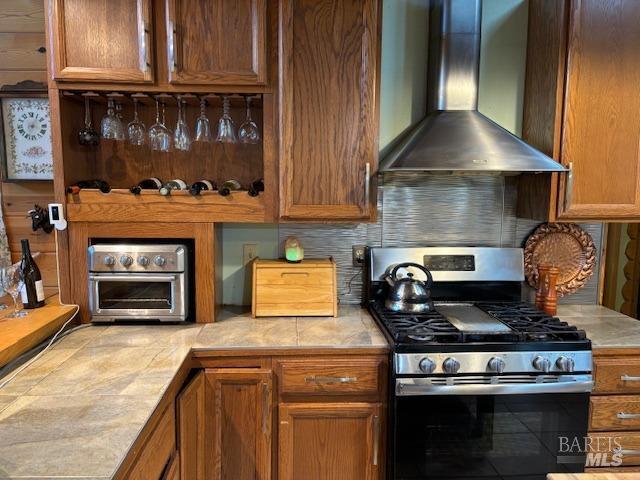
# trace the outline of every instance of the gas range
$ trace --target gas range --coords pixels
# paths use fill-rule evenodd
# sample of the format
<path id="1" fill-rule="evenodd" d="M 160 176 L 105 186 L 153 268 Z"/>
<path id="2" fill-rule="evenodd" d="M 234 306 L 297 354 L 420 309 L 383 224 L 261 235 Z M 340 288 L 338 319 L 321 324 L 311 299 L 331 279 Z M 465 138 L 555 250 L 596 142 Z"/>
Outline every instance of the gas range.
<path id="1" fill-rule="evenodd" d="M 589 394 L 593 386 L 591 344 L 583 331 L 522 301 L 524 270 L 522 250 L 513 248 L 425 248 L 371 248 L 366 251 L 365 304 L 392 344 L 389 431 L 389 478 L 395 480 L 415 479 L 474 478 L 497 480 L 527 478 L 544 480 L 548 472 L 579 472 L 584 470 L 584 456 L 579 454 L 563 460 L 560 438 L 582 439 L 587 434 Z M 414 281 L 427 279 L 421 267 L 426 267 L 434 279 L 429 294 L 425 284 L 416 285 Z M 402 290 L 419 305 L 397 302 Z M 420 267 L 394 267 L 407 263 L 417 263 Z M 412 313 L 399 312 L 403 305 Z"/>
<path id="2" fill-rule="evenodd" d="M 368 308 L 394 345 L 395 373 L 401 375 L 522 374 L 539 375 L 581 372 L 589 374 L 591 370 L 591 344 L 585 332 L 522 301 L 523 264 L 521 248 L 430 247 L 426 248 L 370 248 L 367 253 L 368 287 L 366 291 Z M 385 299 L 389 294 L 389 286 L 385 280 L 394 266 L 407 261 L 426 266 L 435 280 L 430 290 L 435 308 L 422 313 L 405 313 L 389 310 L 385 305 Z M 405 273 L 420 277 L 420 271 L 408 267 Z M 444 354 L 444 360 L 451 359 L 446 365 L 437 361 L 439 353 Z"/>

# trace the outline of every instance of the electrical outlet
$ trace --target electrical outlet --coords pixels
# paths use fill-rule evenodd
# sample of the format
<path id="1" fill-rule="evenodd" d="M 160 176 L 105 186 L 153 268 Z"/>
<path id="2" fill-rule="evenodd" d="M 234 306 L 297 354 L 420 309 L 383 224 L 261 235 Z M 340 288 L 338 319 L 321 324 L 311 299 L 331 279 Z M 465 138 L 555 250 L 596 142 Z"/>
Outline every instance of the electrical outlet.
<path id="1" fill-rule="evenodd" d="M 243 244 L 243 266 L 244 266 L 252 262 L 257 256 L 258 244 Z"/>
<path id="2" fill-rule="evenodd" d="M 354 266 L 360 266 L 364 264 L 365 258 L 365 246 L 363 245 L 355 245 L 353 246 L 352 247 L 352 262 Z"/>

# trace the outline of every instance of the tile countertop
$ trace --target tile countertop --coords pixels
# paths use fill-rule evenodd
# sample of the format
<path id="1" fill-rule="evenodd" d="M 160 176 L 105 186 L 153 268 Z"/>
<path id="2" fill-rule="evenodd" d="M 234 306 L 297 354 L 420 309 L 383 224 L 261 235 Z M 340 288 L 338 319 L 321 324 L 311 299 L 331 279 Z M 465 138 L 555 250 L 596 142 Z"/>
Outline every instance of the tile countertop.
<path id="1" fill-rule="evenodd" d="M 640 348 L 640 321 L 599 305 L 559 305 L 557 315 L 561 319 L 578 328 L 584 329 L 592 343 L 593 349 L 604 348 Z"/>
<path id="2" fill-rule="evenodd" d="M 253 319 L 247 314 L 224 311 L 218 322 L 206 325 L 164 326 L 91 326 L 71 333 L 0 390 L 0 478 L 108 479 L 113 476 L 181 366 L 191 351 L 243 349 L 253 350 L 304 349 L 317 347 L 342 349 L 373 348 L 387 349 L 388 343 L 367 312 L 356 307 L 341 307 L 338 318 L 277 318 Z"/>

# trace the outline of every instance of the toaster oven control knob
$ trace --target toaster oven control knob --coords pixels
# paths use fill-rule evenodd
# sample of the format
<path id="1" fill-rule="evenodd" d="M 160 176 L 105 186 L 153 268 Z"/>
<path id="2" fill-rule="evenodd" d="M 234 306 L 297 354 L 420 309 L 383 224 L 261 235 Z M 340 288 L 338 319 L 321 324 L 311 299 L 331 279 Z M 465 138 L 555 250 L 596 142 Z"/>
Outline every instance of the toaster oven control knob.
<path id="1" fill-rule="evenodd" d="M 503 358 L 499 357 L 493 357 L 489 360 L 488 365 L 488 367 L 490 371 L 495 372 L 499 374 L 503 373 L 506 366 L 505 360 Z"/>
<path id="2" fill-rule="evenodd" d="M 546 373 L 549 372 L 549 371 L 551 367 L 551 363 L 549 359 L 545 357 L 540 356 L 536 356 L 532 361 L 532 365 L 536 370 L 541 371 Z"/>
<path id="3" fill-rule="evenodd" d="M 163 267 L 166 263 L 166 258 L 160 255 L 159 255 L 154 258 L 154 264 L 159 267 Z"/>
<path id="4" fill-rule="evenodd" d="M 434 361 L 430 358 L 426 357 L 421 359 L 419 363 L 419 367 L 422 372 L 426 374 L 430 374 L 434 372 L 436 365 Z"/>
<path id="5" fill-rule="evenodd" d="M 116 261 L 115 257 L 112 255 L 105 255 L 103 258 L 103 264 L 106 266 L 111 266 L 115 265 Z"/>
<path id="6" fill-rule="evenodd" d="M 460 362 L 456 359 L 452 357 L 449 357 L 444 360 L 443 365 L 442 367 L 444 372 L 448 374 L 455 374 L 459 371 L 460 367 Z"/>
<path id="7" fill-rule="evenodd" d="M 133 263 L 133 258 L 129 255 L 122 255 L 119 260 L 121 265 L 125 267 L 128 267 L 132 265 Z"/>
<path id="8" fill-rule="evenodd" d="M 146 267 L 150 264 L 150 260 L 148 257 L 144 256 L 140 256 L 137 258 L 137 262 L 140 266 L 145 267 Z"/>
<path id="9" fill-rule="evenodd" d="M 575 363 L 573 359 L 569 357 L 561 356 L 556 360 L 556 365 L 559 370 L 565 372 L 572 372 L 574 371 Z"/>

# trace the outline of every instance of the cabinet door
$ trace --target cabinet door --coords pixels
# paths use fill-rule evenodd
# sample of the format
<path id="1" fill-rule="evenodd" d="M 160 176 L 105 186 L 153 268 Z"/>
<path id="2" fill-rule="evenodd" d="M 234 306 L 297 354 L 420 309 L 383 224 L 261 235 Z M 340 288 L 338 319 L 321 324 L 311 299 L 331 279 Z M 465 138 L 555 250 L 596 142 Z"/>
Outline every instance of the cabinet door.
<path id="1" fill-rule="evenodd" d="M 204 480 L 205 452 L 205 376 L 204 372 L 199 372 L 181 392 L 177 398 L 178 418 L 178 444 L 179 456 L 181 460 L 179 464 L 180 479 Z"/>
<path id="2" fill-rule="evenodd" d="M 207 390 L 206 395 L 207 410 L 206 423 L 206 445 L 207 457 L 206 478 L 214 480 L 232 479 L 237 480 L 267 480 L 271 478 L 271 444 L 272 376 L 270 371 L 245 369 L 213 369 L 206 371 Z"/>
<path id="3" fill-rule="evenodd" d="M 637 90 L 640 83 L 640 64 L 638 60 L 640 41 L 640 3 L 636 0 L 573 0 L 571 4 L 568 44 L 567 76 L 561 154 L 563 164 L 571 166 L 572 172 L 561 186 L 559 206 L 560 218 L 591 218 L 599 219 L 640 217 L 640 95 Z"/>
<path id="4" fill-rule="evenodd" d="M 166 7 L 167 53 L 170 84 L 231 84 L 235 85 L 262 84 L 266 83 L 266 0 L 167 0 Z"/>
<path id="5" fill-rule="evenodd" d="M 50 19 L 53 48 L 53 75 L 56 80 L 99 82 L 113 82 L 144 83 L 153 82 L 151 55 L 152 48 L 151 21 L 151 0 L 50 0 Z"/>
<path id="6" fill-rule="evenodd" d="M 279 407 L 279 417 L 278 474 L 280 480 L 370 480 L 379 479 L 383 471 L 379 461 L 381 450 L 380 405 L 364 403 L 329 403 L 327 404 L 284 404 Z"/>
<path id="7" fill-rule="evenodd" d="M 378 121 L 379 0 L 281 0 L 279 57 L 280 65 L 280 121 L 281 217 L 295 219 L 372 219 L 375 215 L 375 191 L 372 181 L 377 167 Z"/>

